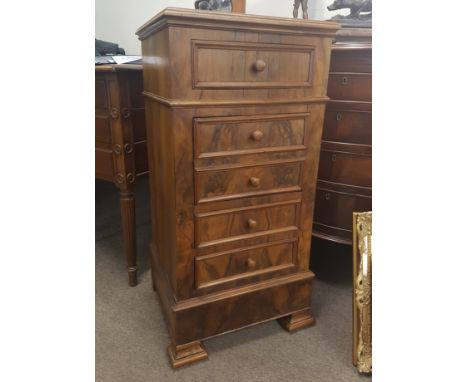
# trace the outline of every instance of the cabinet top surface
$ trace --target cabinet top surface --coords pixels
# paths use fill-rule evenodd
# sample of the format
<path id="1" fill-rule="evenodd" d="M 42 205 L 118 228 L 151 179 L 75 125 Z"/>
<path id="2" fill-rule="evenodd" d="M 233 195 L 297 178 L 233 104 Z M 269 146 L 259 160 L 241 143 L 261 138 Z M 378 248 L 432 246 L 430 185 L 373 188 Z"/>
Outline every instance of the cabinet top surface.
<path id="1" fill-rule="evenodd" d="M 273 32 L 278 32 L 287 30 L 302 34 L 312 34 L 328 36 L 334 36 L 336 32 L 341 27 L 338 23 L 326 21 L 308 20 L 280 17 L 250 15 L 246 14 L 225 12 L 209 11 L 203 11 L 191 9 L 179 8 L 165 8 L 136 31 L 140 40 L 145 39 L 155 32 L 169 25 L 187 26 L 192 28 L 201 27 L 218 27 L 224 29 L 232 28 L 236 29 L 245 28 L 258 30 L 262 29 Z"/>
<path id="2" fill-rule="evenodd" d="M 142 65 L 138 64 L 111 64 L 107 65 L 95 65 L 95 72 L 97 73 L 102 72 L 106 72 L 127 71 L 142 71 Z"/>

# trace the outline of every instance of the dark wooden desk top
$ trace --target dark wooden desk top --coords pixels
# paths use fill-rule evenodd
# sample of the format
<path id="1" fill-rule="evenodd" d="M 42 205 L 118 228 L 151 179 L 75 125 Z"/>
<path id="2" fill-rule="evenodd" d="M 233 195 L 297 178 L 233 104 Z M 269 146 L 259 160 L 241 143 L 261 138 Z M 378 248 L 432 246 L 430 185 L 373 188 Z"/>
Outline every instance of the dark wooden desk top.
<path id="1" fill-rule="evenodd" d="M 143 67 L 141 64 L 107 64 L 105 65 L 95 65 L 95 72 L 114 72 L 119 71 L 130 70 L 141 71 Z"/>

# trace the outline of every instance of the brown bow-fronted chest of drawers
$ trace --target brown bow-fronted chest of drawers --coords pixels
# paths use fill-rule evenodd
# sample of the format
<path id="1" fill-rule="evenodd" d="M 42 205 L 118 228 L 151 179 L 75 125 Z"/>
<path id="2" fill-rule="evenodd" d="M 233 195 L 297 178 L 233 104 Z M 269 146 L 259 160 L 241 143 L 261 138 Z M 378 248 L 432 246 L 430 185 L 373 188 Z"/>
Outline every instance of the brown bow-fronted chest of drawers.
<path id="1" fill-rule="evenodd" d="M 332 47 L 328 90 L 329 102 L 326 107 L 318 176 L 313 230 L 314 236 L 345 244 L 352 244 L 352 230 L 353 212 L 372 211 L 372 167 L 371 163 L 372 141 L 372 51 L 371 42 L 339 42 Z"/>
<path id="2" fill-rule="evenodd" d="M 310 311 L 313 274 L 308 270 L 316 180 L 324 114 L 331 41 L 339 25 L 332 23 L 167 8 L 136 31 L 142 42 L 144 88 L 149 156 L 152 228 L 151 256 L 153 285 L 158 292 L 168 323 L 172 343 L 168 349 L 171 365 L 176 367 L 208 357 L 201 340 L 269 320 L 278 319 L 288 331 L 314 324 Z"/>

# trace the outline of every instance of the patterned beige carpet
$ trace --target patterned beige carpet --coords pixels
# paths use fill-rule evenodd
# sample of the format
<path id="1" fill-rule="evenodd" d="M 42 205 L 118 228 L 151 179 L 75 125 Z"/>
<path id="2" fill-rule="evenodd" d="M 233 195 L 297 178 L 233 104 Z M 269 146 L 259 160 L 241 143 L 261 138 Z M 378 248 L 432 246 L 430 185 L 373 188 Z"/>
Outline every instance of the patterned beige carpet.
<path id="1" fill-rule="evenodd" d="M 110 183 L 96 181 L 96 378 L 97 382 L 222 381 L 257 381 L 261 382 L 290 381 L 337 382 L 370 381 L 369 377 L 358 374 L 351 362 L 351 248 L 344 246 L 332 247 L 316 239 L 313 244 L 313 271 L 317 274 L 312 305 L 317 325 L 292 334 L 283 331 L 275 321 L 259 325 L 205 341 L 205 345 L 209 355 L 209 360 L 173 371 L 169 365 L 166 354 L 169 339 L 156 295 L 152 290 L 147 249 L 150 237 L 150 221 L 147 207 L 149 202 L 147 178 L 137 180 L 137 233 L 140 276 L 139 285 L 134 288 L 128 287 L 120 233 L 120 219 L 117 189 Z"/>

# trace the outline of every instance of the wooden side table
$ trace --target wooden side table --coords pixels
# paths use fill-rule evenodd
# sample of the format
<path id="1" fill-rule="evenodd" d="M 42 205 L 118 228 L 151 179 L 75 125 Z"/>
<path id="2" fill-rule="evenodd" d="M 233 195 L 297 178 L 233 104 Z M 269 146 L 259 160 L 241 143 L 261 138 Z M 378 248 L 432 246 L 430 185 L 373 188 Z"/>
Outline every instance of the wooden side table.
<path id="1" fill-rule="evenodd" d="M 113 182 L 120 191 L 120 203 L 122 223 L 123 241 L 127 261 L 128 281 L 130 286 L 135 286 L 137 282 L 135 212 L 134 187 L 136 177 L 148 173 L 144 104 L 142 94 L 143 87 L 142 70 L 141 65 L 104 65 L 95 67 L 95 178 Z"/>

